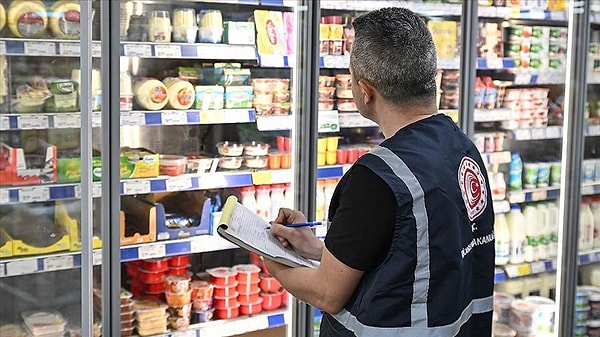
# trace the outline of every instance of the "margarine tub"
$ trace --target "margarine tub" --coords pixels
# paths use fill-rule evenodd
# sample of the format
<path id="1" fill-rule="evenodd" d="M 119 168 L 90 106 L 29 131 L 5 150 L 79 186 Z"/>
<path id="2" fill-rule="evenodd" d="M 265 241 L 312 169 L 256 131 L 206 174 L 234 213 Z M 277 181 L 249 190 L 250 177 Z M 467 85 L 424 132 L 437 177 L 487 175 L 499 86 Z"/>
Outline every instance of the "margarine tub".
<path id="1" fill-rule="evenodd" d="M 46 31 L 48 24 L 48 16 L 43 2 L 38 0 L 15 0 L 9 5 L 7 13 L 7 20 L 9 29 L 15 36 L 23 38 L 32 38 L 42 36 Z"/>

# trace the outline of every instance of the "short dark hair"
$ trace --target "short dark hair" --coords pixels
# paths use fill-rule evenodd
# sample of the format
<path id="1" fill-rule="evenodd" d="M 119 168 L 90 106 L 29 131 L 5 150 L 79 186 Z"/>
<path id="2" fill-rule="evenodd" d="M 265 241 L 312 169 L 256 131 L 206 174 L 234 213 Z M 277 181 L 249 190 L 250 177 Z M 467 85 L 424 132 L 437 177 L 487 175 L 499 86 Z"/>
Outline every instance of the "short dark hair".
<path id="1" fill-rule="evenodd" d="M 384 8 L 367 13 L 356 18 L 353 24 L 355 31 L 355 40 L 352 48 L 350 64 L 356 81 L 364 79 L 372 83 L 384 98 L 392 102 L 400 104 L 428 104 L 436 101 L 436 87 L 435 76 L 437 69 L 436 49 L 430 32 L 424 19 L 406 8 L 394 8 Z"/>

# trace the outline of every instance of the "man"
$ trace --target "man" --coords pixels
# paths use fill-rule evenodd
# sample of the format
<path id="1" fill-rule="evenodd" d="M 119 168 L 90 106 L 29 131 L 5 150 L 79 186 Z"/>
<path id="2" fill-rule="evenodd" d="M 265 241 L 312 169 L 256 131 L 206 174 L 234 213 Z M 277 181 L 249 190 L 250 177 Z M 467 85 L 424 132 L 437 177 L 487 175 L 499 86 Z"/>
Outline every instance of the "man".
<path id="1" fill-rule="evenodd" d="M 359 159 L 340 181 L 331 201 L 330 224 L 324 243 L 317 239 L 309 229 L 284 227 L 290 223 L 307 221 L 302 213 L 283 208 L 271 227 L 271 234 L 303 256 L 320 261 L 319 268 L 290 268 L 266 259 L 267 268 L 293 296 L 324 311 L 321 326 L 321 336 L 416 336 L 437 336 L 486 337 L 491 335 L 493 297 L 494 245 L 492 199 L 484 165 L 475 146 L 448 117 L 436 113 L 436 51 L 425 22 L 411 11 L 400 8 L 387 8 L 368 13 L 354 20 L 355 38 L 350 65 L 354 99 L 361 114 L 377 123 L 386 139 L 377 147 Z"/>

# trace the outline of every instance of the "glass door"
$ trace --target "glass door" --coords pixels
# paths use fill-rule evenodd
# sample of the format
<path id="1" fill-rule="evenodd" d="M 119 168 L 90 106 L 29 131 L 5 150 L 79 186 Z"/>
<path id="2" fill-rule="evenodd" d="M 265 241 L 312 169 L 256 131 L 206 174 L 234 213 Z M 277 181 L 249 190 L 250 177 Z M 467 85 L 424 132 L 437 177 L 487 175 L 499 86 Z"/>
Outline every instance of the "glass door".
<path id="1" fill-rule="evenodd" d="M 119 130 L 118 134 L 105 129 L 102 141 L 110 148 L 111 174 L 111 223 L 115 248 L 111 252 L 111 277 L 102 284 L 102 293 L 111 297 L 111 307 L 116 308 L 115 294 L 130 306 L 121 306 L 120 316 L 105 310 L 113 335 L 129 333 L 144 335 L 228 336 L 254 332 L 282 336 L 290 333 L 291 316 L 288 293 L 272 282 L 260 258 L 220 238 L 216 231 L 225 199 L 232 196 L 266 220 L 273 220 L 281 206 L 293 207 L 293 142 L 295 102 L 299 88 L 294 77 L 296 50 L 295 35 L 300 27 L 296 20 L 298 8 L 295 1 L 264 1 L 121 1 L 109 9 L 112 21 L 119 24 L 110 26 L 112 65 L 102 72 L 103 82 L 110 87 L 111 130 Z"/>
<path id="2" fill-rule="evenodd" d="M 91 179 L 91 151 L 92 117 L 99 117 L 100 108 L 81 97 L 89 97 L 94 85 L 99 86 L 99 62 L 96 42 L 92 42 L 92 32 L 98 34 L 99 13 L 97 3 L 73 1 L 3 1 L 0 5 L 0 203 L 0 323 L 0 335 L 44 334 L 48 333 L 93 336 L 101 335 L 101 320 L 91 312 L 93 263 L 100 264 L 99 255 L 91 250 L 101 246 L 98 204 L 100 196 Z"/>

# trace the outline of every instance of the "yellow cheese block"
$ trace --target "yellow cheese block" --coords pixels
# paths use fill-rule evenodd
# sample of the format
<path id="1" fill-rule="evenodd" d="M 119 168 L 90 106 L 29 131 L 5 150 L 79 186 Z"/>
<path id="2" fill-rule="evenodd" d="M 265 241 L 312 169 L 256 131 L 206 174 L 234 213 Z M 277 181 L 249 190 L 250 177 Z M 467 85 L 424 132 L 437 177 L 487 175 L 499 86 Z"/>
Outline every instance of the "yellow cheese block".
<path id="1" fill-rule="evenodd" d="M 167 104 L 168 98 L 167 87 L 159 80 L 152 78 L 144 78 L 136 82 L 134 86 L 134 92 L 136 101 L 143 109 L 152 110 L 160 110 Z"/>
<path id="2" fill-rule="evenodd" d="M 193 105 L 195 96 L 195 91 L 193 86 L 190 82 L 173 77 L 167 77 L 163 81 L 167 88 L 168 96 L 168 100 L 167 107 L 178 110 L 189 109 Z"/>
<path id="3" fill-rule="evenodd" d="M 0 3 L 0 29 L 1 31 L 4 27 L 6 23 L 6 14 L 4 6 Z"/>
<path id="4" fill-rule="evenodd" d="M 57 1 L 52 7 L 51 14 L 49 21 L 49 27 L 54 36 L 63 39 L 80 39 L 80 4 L 75 1 Z"/>
<path id="5" fill-rule="evenodd" d="M 18 37 L 23 37 L 27 38 L 38 37 L 44 34 L 47 28 L 48 20 L 46 9 L 42 1 L 36 0 L 15 0 L 10 5 L 8 9 L 7 16 L 8 27 L 13 34 Z"/>

